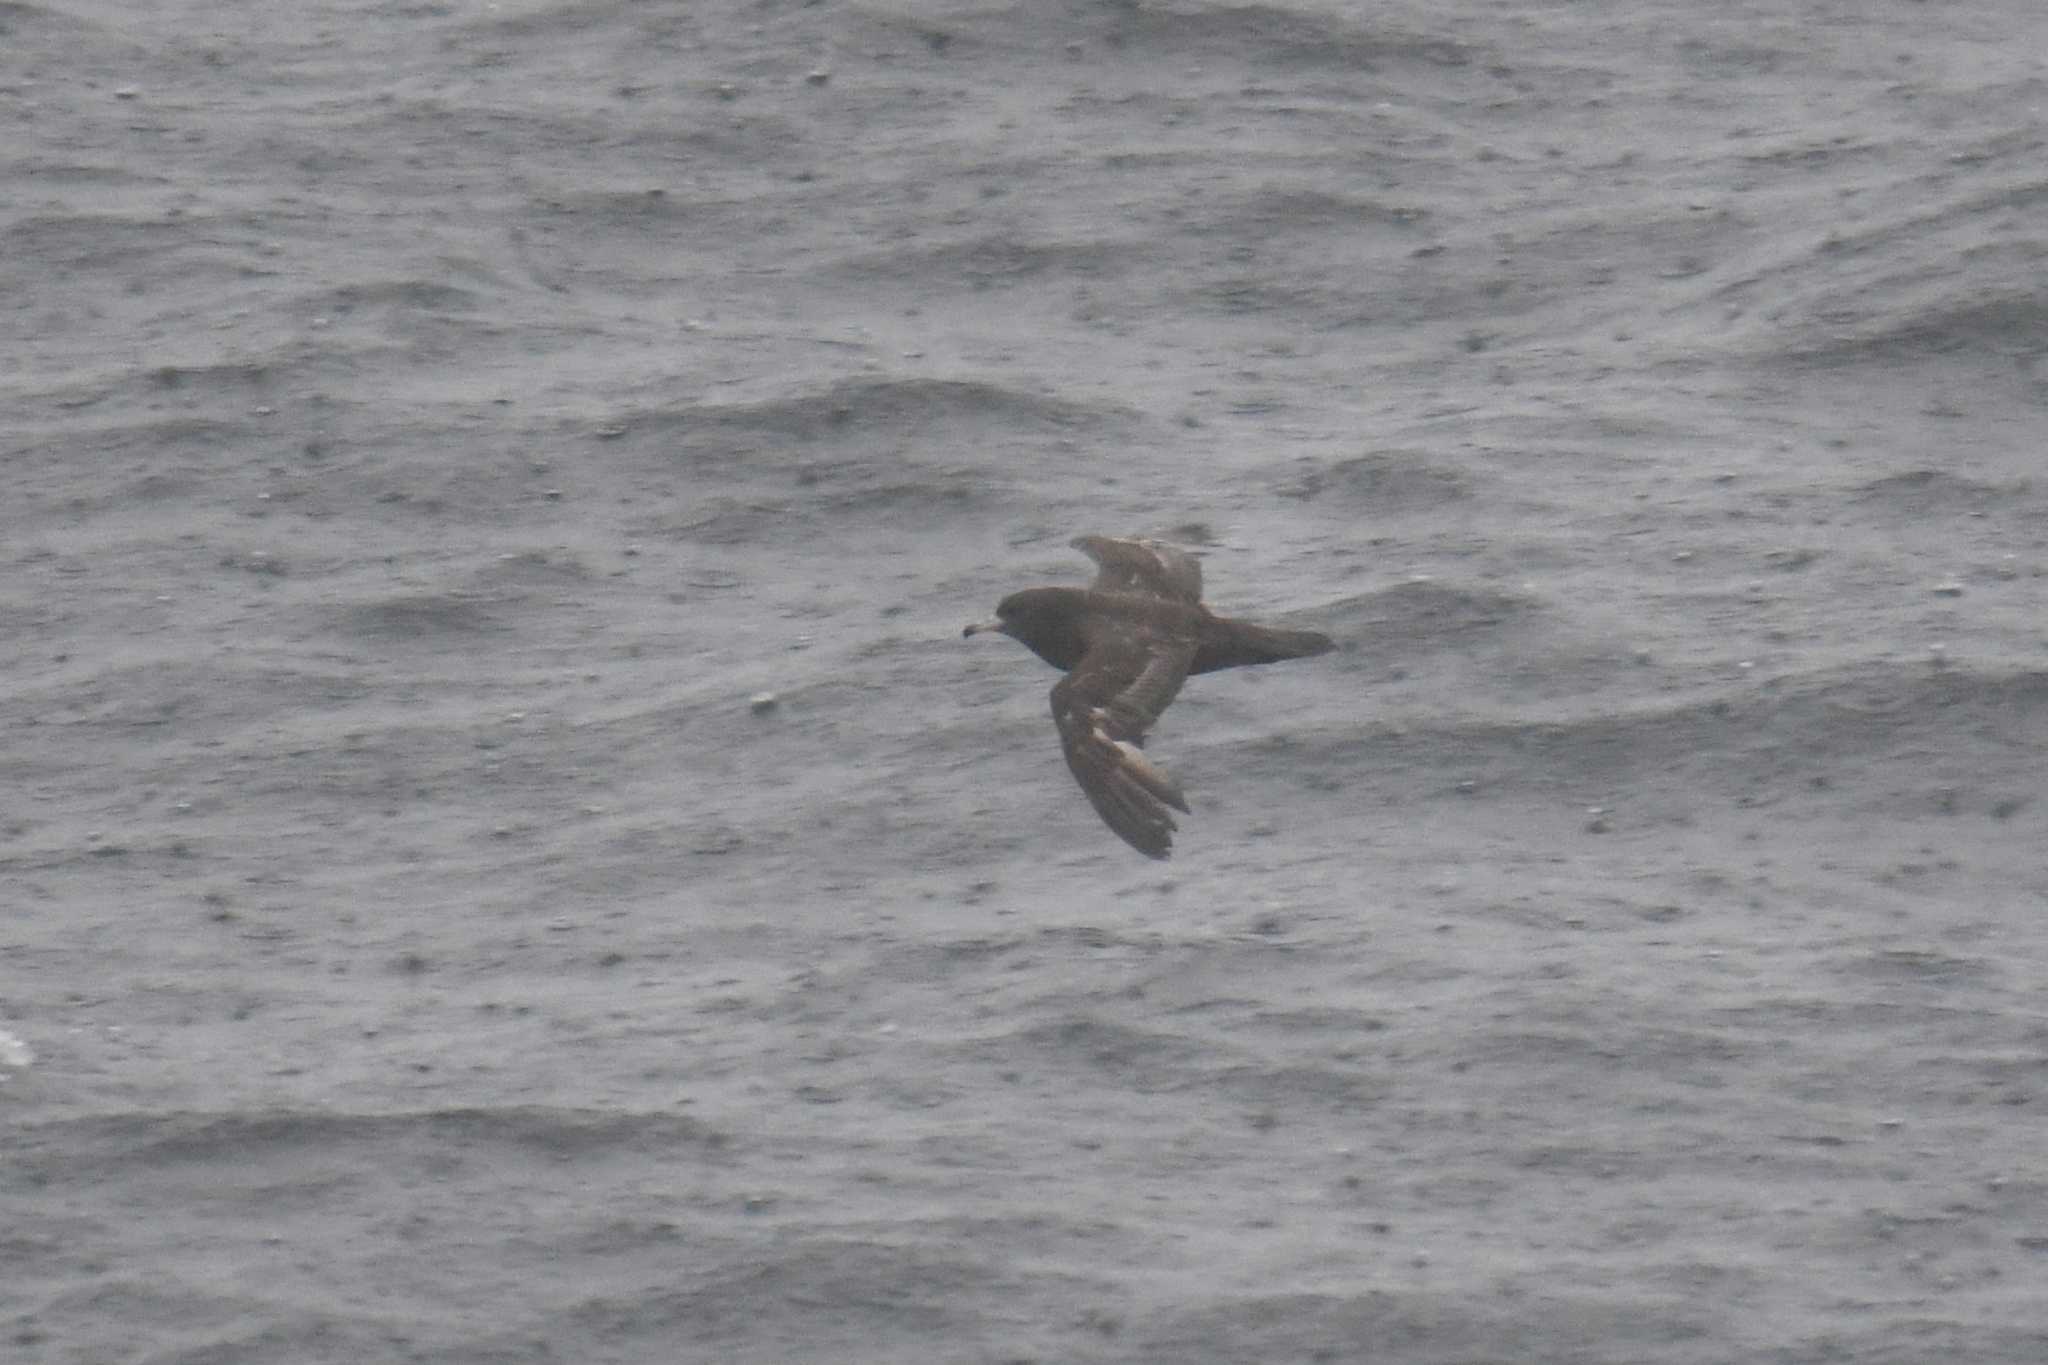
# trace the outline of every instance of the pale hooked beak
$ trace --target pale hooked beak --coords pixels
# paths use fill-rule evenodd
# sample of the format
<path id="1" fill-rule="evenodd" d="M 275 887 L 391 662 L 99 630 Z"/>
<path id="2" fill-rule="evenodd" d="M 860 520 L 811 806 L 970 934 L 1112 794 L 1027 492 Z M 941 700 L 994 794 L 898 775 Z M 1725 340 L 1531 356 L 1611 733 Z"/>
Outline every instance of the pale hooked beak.
<path id="1" fill-rule="evenodd" d="M 1004 622 L 997 620 L 971 624 L 965 627 L 962 633 L 963 638 L 968 638 L 980 633 L 992 632 L 997 633 L 1007 633 L 1007 628 Z"/>

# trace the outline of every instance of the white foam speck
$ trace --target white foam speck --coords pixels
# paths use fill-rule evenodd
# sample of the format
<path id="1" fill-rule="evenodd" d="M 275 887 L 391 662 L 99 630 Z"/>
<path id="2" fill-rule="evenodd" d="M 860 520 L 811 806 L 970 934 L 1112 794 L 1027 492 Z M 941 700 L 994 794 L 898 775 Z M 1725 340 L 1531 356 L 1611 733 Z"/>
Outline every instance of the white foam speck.
<path id="1" fill-rule="evenodd" d="M 0 1030 L 0 1066 L 25 1068 L 33 1064 L 35 1057 L 33 1050 L 20 1038 L 5 1030 Z"/>

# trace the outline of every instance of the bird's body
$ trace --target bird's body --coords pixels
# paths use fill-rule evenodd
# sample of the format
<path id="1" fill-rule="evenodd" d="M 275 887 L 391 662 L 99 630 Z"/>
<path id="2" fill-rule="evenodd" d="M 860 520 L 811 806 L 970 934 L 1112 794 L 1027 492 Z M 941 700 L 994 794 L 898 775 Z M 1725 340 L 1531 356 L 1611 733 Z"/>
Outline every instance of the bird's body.
<path id="1" fill-rule="evenodd" d="M 1158 541 L 1084 536 L 1071 543 L 1099 564 L 1098 577 L 1088 589 L 1055 587 L 1026 589 L 1003 598 L 995 621 L 966 627 L 966 636 L 992 630 L 1012 636 L 1067 676 L 1051 690 L 1052 710 L 1069 767 L 1105 823 L 1134 848 L 1154 858 L 1167 858 L 1176 824 L 1167 808 L 1187 813 L 1186 801 L 1172 779 L 1141 752 L 1145 734 L 1192 674 L 1327 653 L 1335 644 L 1319 632 L 1271 628 L 1217 616 L 1202 604 L 1200 565 L 1184 551 Z"/>
<path id="2" fill-rule="evenodd" d="M 1085 656 L 1091 638 L 1105 630 L 1127 629 L 1133 620 L 1163 626 L 1175 633 L 1193 633 L 1198 647 L 1186 673 L 1191 676 L 1226 668 L 1279 661 L 1323 653 L 1335 645 L 1318 632 L 1273 629 L 1217 616 L 1201 603 L 1178 611 L 1181 604 L 1136 594 L 1101 593 L 1081 588 L 1048 587 L 1023 590 L 1004 600 L 1014 611 L 1043 620 L 1051 627 L 1044 636 L 1016 637 L 1049 665 L 1066 672 L 1074 669 Z M 994 626 L 976 626 L 977 632 Z"/>

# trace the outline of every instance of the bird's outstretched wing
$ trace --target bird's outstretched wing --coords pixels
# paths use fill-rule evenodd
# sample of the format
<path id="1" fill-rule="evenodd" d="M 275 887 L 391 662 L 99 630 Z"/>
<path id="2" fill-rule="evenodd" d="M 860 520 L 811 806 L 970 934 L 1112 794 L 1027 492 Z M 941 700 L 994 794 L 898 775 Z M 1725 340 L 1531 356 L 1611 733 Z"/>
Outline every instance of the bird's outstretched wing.
<path id="1" fill-rule="evenodd" d="M 1202 580 L 1199 562 L 1184 550 L 1163 542 L 1146 539 L 1083 535 L 1070 544 L 1098 563 L 1099 572 L 1090 590 L 1121 593 L 1143 593 L 1194 604 L 1201 600 Z"/>
<path id="2" fill-rule="evenodd" d="M 1140 629 L 1094 643 L 1073 671 L 1051 690 L 1051 706 L 1068 766 L 1088 799 L 1111 830 L 1139 851 L 1158 860 L 1168 857 L 1176 824 L 1167 808 L 1187 812 L 1188 806 L 1176 783 L 1141 751 L 1145 733 L 1181 689 L 1195 653 L 1195 640 L 1155 630 Z"/>

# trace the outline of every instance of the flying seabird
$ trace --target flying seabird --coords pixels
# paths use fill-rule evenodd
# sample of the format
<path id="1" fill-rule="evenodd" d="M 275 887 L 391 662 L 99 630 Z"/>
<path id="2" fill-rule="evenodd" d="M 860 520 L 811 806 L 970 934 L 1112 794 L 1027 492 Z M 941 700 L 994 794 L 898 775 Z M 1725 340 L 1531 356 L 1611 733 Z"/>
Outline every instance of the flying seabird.
<path id="1" fill-rule="evenodd" d="M 1330 637 L 1314 631 L 1277 629 L 1219 617 L 1202 604 L 1201 566 L 1187 551 L 1157 540 L 1087 535 L 1070 542 L 1100 567 L 1090 588 L 1034 587 L 1008 595 L 997 607 L 997 620 L 966 626 L 963 637 L 991 631 L 1010 635 L 1067 676 L 1051 689 L 1051 707 L 1069 769 L 1106 825 L 1134 848 L 1155 860 L 1168 858 L 1176 824 L 1168 808 L 1188 813 L 1185 798 L 1173 779 L 1141 751 L 1145 736 L 1191 674 L 1323 654 L 1336 647 Z"/>

